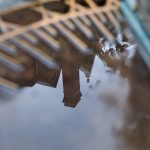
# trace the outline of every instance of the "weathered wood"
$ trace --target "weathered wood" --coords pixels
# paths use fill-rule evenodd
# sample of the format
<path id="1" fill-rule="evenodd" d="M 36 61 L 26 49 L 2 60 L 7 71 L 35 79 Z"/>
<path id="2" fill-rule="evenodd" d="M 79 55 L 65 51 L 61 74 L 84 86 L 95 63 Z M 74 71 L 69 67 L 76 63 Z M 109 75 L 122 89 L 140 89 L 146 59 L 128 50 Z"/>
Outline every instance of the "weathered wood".
<path id="1" fill-rule="evenodd" d="M 28 4 L 0 12 L 0 54 L 2 54 L 0 57 L 0 67 L 3 66 L 3 70 L 0 74 L 4 75 L 5 70 L 7 75 L 9 76 L 8 68 L 13 70 L 15 73 L 25 69 L 24 73 L 25 77 L 33 68 L 37 71 L 36 72 L 35 76 L 38 76 L 38 69 L 37 65 L 39 65 L 41 69 L 57 69 L 62 66 L 59 63 L 61 55 L 67 50 L 72 51 L 72 50 L 82 56 L 92 54 L 95 48 L 91 42 L 95 40 L 95 36 L 99 38 L 105 37 L 107 40 L 114 41 L 115 39 L 113 34 L 106 25 L 108 20 L 103 15 L 104 12 L 106 14 L 110 21 L 108 24 L 113 24 L 118 30 L 120 27 L 118 20 L 115 15 L 111 14 L 117 12 L 120 4 L 119 0 L 107 0 L 106 4 L 102 6 L 97 5 L 94 1 L 86 0 L 88 7 L 76 2 L 75 0 L 69 0 L 62 4 L 59 11 L 59 7 L 52 8 L 51 2 L 48 0 L 43 1 L 33 2 Z M 30 19 L 28 20 L 24 20 L 28 18 L 24 13 L 31 14 Z M 18 77 L 19 75 L 14 74 L 14 77 Z M 53 7 L 54 5 L 56 0 L 53 0 Z M 31 77 L 33 78 L 34 74 L 32 72 Z M 7 67 L 6 71 L 4 66 L 8 66 Z M 58 0 L 56 4 L 59 4 Z M 35 16 L 33 19 L 31 16 Z M 37 81 L 33 81 L 33 84 Z M 7 57 L 2 57 L 6 55 Z M 19 85 L 21 81 L 20 79 Z M 15 59 L 17 62 L 16 64 Z M 16 81 L 17 79 L 13 80 Z"/>

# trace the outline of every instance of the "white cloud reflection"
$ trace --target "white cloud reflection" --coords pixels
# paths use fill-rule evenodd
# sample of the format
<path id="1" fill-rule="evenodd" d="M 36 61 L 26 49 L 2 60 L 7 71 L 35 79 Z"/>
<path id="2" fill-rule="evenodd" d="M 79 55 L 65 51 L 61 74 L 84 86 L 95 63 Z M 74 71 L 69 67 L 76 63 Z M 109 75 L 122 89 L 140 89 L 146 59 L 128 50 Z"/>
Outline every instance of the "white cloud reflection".
<path id="1" fill-rule="evenodd" d="M 119 109 L 111 109 L 109 104 L 105 104 L 103 101 L 99 100 L 98 93 L 88 88 L 89 83 L 86 83 L 86 79 L 84 74 L 80 72 L 81 91 L 83 95 L 81 100 L 75 109 L 64 107 L 62 103 L 63 95 L 62 74 L 58 82 L 58 86 L 56 89 L 37 85 L 32 88 L 27 88 L 20 92 L 18 96 L 13 100 L 6 103 L 1 103 L 0 108 L 0 143 L 1 149 L 6 150 L 15 150 L 19 149 L 24 150 L 50 150 L 48 149 L 57 150 L 61 149 L 64 150 L 80 150 L 78 149 L 87 150 L 117 150 L 118 145 L 120 141 L 114 134 L 115 130 L 122 126 L 122 121 L 123 110 Z M 99 80 L 104 82 L 108 80 L 108 75 L 106 74 L 104 64 L 96 57 L 91 78 L 90 84 L 94 85 Z"/>

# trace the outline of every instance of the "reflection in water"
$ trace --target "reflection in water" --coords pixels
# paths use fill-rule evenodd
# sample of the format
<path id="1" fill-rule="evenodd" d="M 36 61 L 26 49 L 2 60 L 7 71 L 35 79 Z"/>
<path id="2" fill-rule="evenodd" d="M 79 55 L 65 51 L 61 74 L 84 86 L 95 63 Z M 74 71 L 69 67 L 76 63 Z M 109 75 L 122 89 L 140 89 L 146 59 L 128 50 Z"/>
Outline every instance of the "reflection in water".
<path id="1" fill-rule="evenodd" d="M 66 66 L 62 68 L 63 79 L 64 95 L 63 103 L 67 106 L 72 106 L 72 107 L 76 106 L 76 105 L 80 99 L 81 95 L 80 89 L 79 72 L 79 67 L 77 63 L 75 62 L 73 62 L 68 65 L 68 61 L 67 64 L 63 64 L 63 66 Z M 68 70 L 69 68 L 69 72 Z"/>
<path id="2" fill-rule="evenodd" d="M 95 61 L 95 57 L 99 56 L 98 61 L 101 61 L 102 58 L 103 60 L 101 65 L 102 65 L 106 71 L 106 77 L 110 70 L 112 72 L 112 79 L 111 77 L 108 82 L 111 82 L 111 86 L 107 83 L 105 84 L 110 86 L 108 87 L 103 86 L 103 84 L 101 84 L 102 89 L 100 90 L 103 96 L 106 95 L 111 97 L 114 95 L 119 98 L 120 97 L 113 93 L 113 91 L 117 91 L 114 84 L 113 83 L 118 83 L 117 87 L 120 83 L 118 81 L 122 82 L 122 79 L 119 79 L 121 75 L 118 75 L 118 71 L 122 71 L 119 73 L 123 74 L 124 69 L 120 68 L 121 67 L 125 67 L 126 65 L 125 61 L 129 55 L 130 53 L 125 56 L 123 56 L 126 51 L 125 52 L 126 44 L 120 42 L 119 45 L 114 45 L 113 48 L 108 48 L 110 47 L 105 48 L 105 52 L 103 51 L 98 51 L 92 54 L 88 55 L 83 55 L 77 52 L 71 51 L 70 49 L 66 50 L 61 54 L 60 53 L 60 57 L 58 60 L 61 65 L 60 65 L 59 69 L 53 69 L 55 70 L 44 68 L 40 63 L 36 62 L 35 63 L 35 68 L 32 68 L 31 75 L 32 73 L 32 78 L 29 78 L 26 76 L 23 77 L 21 76 L 18 78 L 11 76 L 10 77 L 8 73 L 8 79 L 16 82 L 22 87 L 27 86 L 32 86 L 37 83 L 51 87 L 55 88 L 57 87 L 57 83 L 60 77 L 60 73 L 62 72 L 63 87 L 64 95 L 63 102 L 65 106 L 75 107 L 77 105 L 81 98 L 82 94 L 80 90 L 80 80 L 79 73 L 80 71 L 84 73 L 85 77 L 86 77 L 87 83 L 90 83 L 90 80 L 94 62 Z M 103 79 L 105 75 L 99 75 L 99 79 L 100 78 L 102 77 L 102 81 L 106 81 Z M 116 79 L 117 80 L 112 83 L 113 79 L 113 74 L 115 75 Z M 103 41 L 103 47 L 108 44 Z M 126 85 L 125 87 L 125 91 L 129 89 Z M 107 64 L 107 67 L 104 66 L 104 64 Z M 119 53 L 121 49 L 122 53 Z M 96 74 L 94 70 L 93 72 Z"/>
<path id="3" fill-rule="evenodd" d="M 19 149 L 24 150 L 50 150 L 48 149 L 57 150 L 61 149 L 64 150 L 117 150 L 150 150 L 150 138 L 149 134 L 150 126 L 150 107 L 149 103 L 150 97 L 150 75 L 148 70 L 136 50 L 136 46 L 122 41 L 125 39 L 120 37 L 116 45 L 100 40 L 102 46 L 91 55 L 82 55 L 70 49 L 65 50 L 57 59 L 61 65 L 59 69 L 49 70 L 44 67 L 39 63 L 35 61 L 31 69 L 30 74 L 23 75 L 15 81 L 21 86 L 30 86 L 27 88 L 22 89 L 15 93 L 8 92 L 1 88 L 0 99 L 0 146 L 2 150 L 15 150 Z M 70 106 L 66 107 L 62 107 L 62 99 L 65 106 Z M 71 109 L 69 107 L 77 107 L 75 109 Z"/>
<path id="4" fill-rule="evenodd" d="M 140 57 L 136 55 L 136 56 L 133 60 L 134 62 L 138 67 L 133 66 L 130 68 L 129 79 L 132 86 L 129 99 L 128 102 L 130 106 L 130 108 L 126 113 L 124 117 L 124 123 L 122 127 L 118 132 L 119 137 L 121 136 L 125 142 L 124 145 L 127 149 L 140 150 L 149 150 L 150 148 L 150 135 L 149 137 L 150 129 L 150 106 L 149 104 L 150 96 L 149 92 L 150 88 L 150 75 L 144 63 L 142 63 Z"/>
<path id="5" fill-rule="evenodd" d="M 150 77 L 147 69 L 137 52 L 132 59 L 135 50 L 129 47 L 123 51 L 110 49 L 109 51 L 97 53 L 89 56 L 83 56 L 69 51 L 65 51 L 60 60 L 61 64 L 60 69 L 56 70 L 46 70 L 45 68 L 39 69 L 33 84 L 36 82 L 47 86 L 42 86 L 37 84 L 31 88 L 26 88 L 14 96 L 11 101 L 1 101 L 0 110 L 0 118 L 1 122 L 0 127 L 0 144 L 2 148 L 7 150 L 24 149 L 40 150 L 41 148 L 45 150 L 52 149 L 56 150 L 60 149 L 67 150 L 71 149 L 75 150 L 79 149 L 88 150 L 94 149 L 95 150 L 124 150 L 128 149 L 139 150 L 147 150 L 150 148 L 149 141 L 149 102 L 150 96 L 149 92 L 150 88 Z M 80 100 L 80 103 L 75 109 L 70 109 L 66 107 L 62 107 L 61 98 L 66 106 L 75 107 Z M 43 67 L 39 64 L 36 64 L 37 69 Z"/>

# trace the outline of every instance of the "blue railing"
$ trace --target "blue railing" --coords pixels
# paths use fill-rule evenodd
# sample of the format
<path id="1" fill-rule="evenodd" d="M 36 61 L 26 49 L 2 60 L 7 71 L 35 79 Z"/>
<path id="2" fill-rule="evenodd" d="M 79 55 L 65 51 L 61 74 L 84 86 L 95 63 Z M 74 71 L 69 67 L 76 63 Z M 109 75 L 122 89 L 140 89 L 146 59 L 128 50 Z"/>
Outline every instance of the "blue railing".
<path id="1" fill-rule="evenodd" d="M 140 52 L 149 68 L 150 70 L 150 35 L 149 30 L 146 25 L 145 27 L 145 22 L 142 20 L 140 12 L 138 10 L 140 6 L 138 5 L 140 5 L 139 1 L 135 0 L 122 0 L 121 3 L 121 9 L 124 14 L 125 17 L 133 33 L 134 34 L 137 41 L 140 47 Z M 148 2 L 147 0 L 147 4 L 150 5 Z M 143 0 L 141 1 L 145 2 Z M 145 15 L 147 14 L 142 14 Z M 147 15 L 149 15 L 148 13 Z"/>

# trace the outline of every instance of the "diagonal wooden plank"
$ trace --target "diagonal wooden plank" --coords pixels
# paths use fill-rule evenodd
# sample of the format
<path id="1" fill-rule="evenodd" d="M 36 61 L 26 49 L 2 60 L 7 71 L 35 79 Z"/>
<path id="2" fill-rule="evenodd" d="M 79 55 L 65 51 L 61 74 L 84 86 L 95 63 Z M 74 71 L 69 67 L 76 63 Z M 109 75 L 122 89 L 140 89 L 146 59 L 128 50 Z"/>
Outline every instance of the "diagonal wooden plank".
<path id="1" fill-rule="evenodd" d="M 61 47 L 60 43 L 56 41 L 53 37 L 40 29 L 35 29 L 37 30 L 32 30 L 30 31 L 38 37 L 38 38 L 44 42 L 56 52 L 60 52 L 61 51 Z"/>
<path id="2" fill-rule="evenodd" d="M 17 89 L 18 89 L 19 85 L 13 82 L 8 80 L 1 77 L 0 78 L 0 89 L 2 87 L 7 88 L 12 90 Z"/>
<path id="3" fill-rule="evenodd" d="M 7 67 L 11 70 L 15 71 L 16 72 L 21 72 L 25 71 L 25 67 L 21 64 L 15 59 L 2 53 L 0 53 L 0 64 L 1 64 Z"/>
<path id="4" fill-rule="evenodd" d="M 100 32 L 104 34 L 107 39 L 108 37 L 108 40 L 113 41 L 114 41 L 114 36 L 113 35 L 106 27 L 96 16 L 95 14 L 91 14 L 93 15 L 89 15 L 89 17 L 95 25 Z"/>
<path id="5" fill-rule="evenodd" d="M 49 34 L 55 37 L 57 37 L 58 33 L 56 29 L 49 25 L 44 26 L 42 28 Z"/>
<path id="6" fill-rule="evenodd" d="M 75 48 L 78 48 L 76 49 L 82 53 L 89 53 L 91 50 L 87 45 L 74 34 L 70 31 L 64 26 L 60 23 L 56 23 L 54 26 L 65 36 L 67 40 L 73 44 Z"/>
<path id="7" fill-rule="evenodd" d="M 112 13 L 113 12 L 108 12 L 107 11 L 106 16 L 108 16 L 108 17 L 111 22 L 115 27 L 118 31 L 120 29 L 120 25 L 118 21 Z"/>
<path id="8" fill-rule="evenodd" d="M 40 62 L 48 68 L 51 69 L 56 69 L 58 68 L 58 64 L 54 61 L 54 59 L 47 55 L 37 48 L 32 46 L 31 44 L 27 43 L 24 41 L 17 38 L 14 38 L 10 40 L 13 44 L 21 50 L 27 53 L 33 57 L 35 59 Z"/>
<path id="9" fill-rule="evenodd" d="M 84 16 L 79 16 L 79 17 L 83 22 L 85 25 L 90 26 L 92 25 L 92 23 L 85 14 Z"/>
<path id="10" fill-rule="evenodd" d="M 25 40 L 34 45 L 37 45 L 39 42 L 39 40 L 34 36 L 30 33 L 26 33 L 28 32 L 21 34 L 20 37 L 21 37 Z"/>
<path id="11" fill-rule="evenodd" d="M 91 30 L 80 21 L 79 18 L 75 18 L 71 20 L 75 23 L 75 24 L 85 36 L 89 39 L 93 39 L 94 36 Z"/>
<path id="12" fill-rule="evenodd" d="M 75 31 L 76 28 L 74 24 L 69 20 L 64 20 L 62 21 L 65 26 L 69 29 L 73 31 Z"/>
<path id="13" fill-rule="evenodd" d="M 3 51 L 11 55 L 16 55 L 17 50 L 4 43 L 0 43 L 0 51 Z"/>

